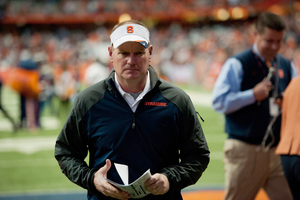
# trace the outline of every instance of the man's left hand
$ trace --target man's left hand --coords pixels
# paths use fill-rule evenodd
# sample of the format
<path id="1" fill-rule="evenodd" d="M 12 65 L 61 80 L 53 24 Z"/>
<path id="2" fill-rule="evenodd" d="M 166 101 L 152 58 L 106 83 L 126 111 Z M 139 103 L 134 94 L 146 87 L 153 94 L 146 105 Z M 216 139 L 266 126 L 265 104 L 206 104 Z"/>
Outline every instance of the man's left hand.
<path id="1" fill-rule="evenodd" d="M 168 192 L 169 190 L 170 185 L 169 184 L 168 178 L 163 174 L 155 173 L 157 174 L 152 175 L 145 183 L 145 188 L 154 195 L 162 195 Z"/>
<path id="2" fill-rule="evenodd" d="M 274 101 L 275 104 L 278 105 L 279 108 L 282 109 L 282 98 L 276 98 Z"/>

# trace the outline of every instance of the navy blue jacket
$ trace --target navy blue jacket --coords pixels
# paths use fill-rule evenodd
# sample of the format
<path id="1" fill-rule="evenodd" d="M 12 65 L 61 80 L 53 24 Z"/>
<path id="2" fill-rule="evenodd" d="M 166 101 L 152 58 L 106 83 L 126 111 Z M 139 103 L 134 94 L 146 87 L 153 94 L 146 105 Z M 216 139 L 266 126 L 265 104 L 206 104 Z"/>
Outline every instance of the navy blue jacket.
<path id="1" fill-rule="evenodd" d="M 89 199 L 111 199 L 96 191 L 93 182 L 93 174 L 105 164 L 105 160 L 109 159 L 113 162 L 129 165 L 129 184 L 143 174 L 149 167 L 152 174 L 161 173 L 166 175 L 170 183 L 170 191 L 164 195 L 154 196 L 150 194 L 142 199 L 168 199 L 173 200 L 182 199 L 180 190 L 189 185 L 196 183 L 208 165 L 209 159 L 209 150 L 200 123 L 193 105 L 189 97 L 182 90 L 159 78 L 150 65 L 149 69 L 151 80 L 151 89 L 141 101 L 135 113 L 131 109 L 115 87 L 113 70 L 108 78 L 86 89 L 79 94 L 74 104 L 70 114 L 57 140 L 55 147 L 55 156 L 58 161 L 63 173 L 73 182 L 88 189 Z M 116 182 L 122 183 L 113 165 L 108 172 L 108 178 Z M 89 166 L 84 162 L 89 150 Z"/>

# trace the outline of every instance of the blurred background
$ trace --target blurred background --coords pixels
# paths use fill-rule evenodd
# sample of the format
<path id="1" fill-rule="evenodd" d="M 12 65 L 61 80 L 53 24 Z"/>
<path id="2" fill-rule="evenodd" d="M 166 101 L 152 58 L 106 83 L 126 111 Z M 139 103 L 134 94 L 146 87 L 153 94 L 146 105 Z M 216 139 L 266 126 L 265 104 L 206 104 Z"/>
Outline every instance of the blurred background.
<path id="1" fill-rule="evenodd" d="M 112 28 L 116 23 L 130 18 L 143 21 L 151 31 L 150 40 L 154 47 L 151 63 L 161 77 L 189 91 L 198 109 L 204 111 L 204 118 L 209 119 L 203 126 L 212 150 L 212 163 L 199 185 L 222 188 L 224 179 L 221 154 L 224 137 L 223 130 L 223 118 L 212 111 L 210 107 L 210 92 L 225 60 L 234 54 L 251 46 L 253 42 L 253 22 L 261 11 L 269 11 L 283 16 L 288 26 L 280 52 L 287 58 L 293 61 L 298 70 L 300 66 L 300 1 L 291 0 L 130 0 L 0 0 L 0 79 L 2 83 L 2 89 L 0 97 L 4 111 L 0 113 L 0 176 L 2 180 L 0 184 L 0 194 L 19 192 L 26 193 L 38 190 L 75 189 L 61 173 L 53 156 L 53 144 L 78 92 L 90 85 L 106 77 L 112 67 L 109 62 L 107 48 L 110 44 L 109 36 Z M 42 168 L 36 177 L 28 177 L 28 173 L 38 173 L 37 165 Z M 52 167 L 45 176 L 44 165 Z M 28 167 L 24 172 L 18 171 L 24 165 Z M 197 104 L 199 98 L 205 101 Z M 39 147 L 33 147 L 36 142 Z M 50 180 L 47 185 L 45 180 Z"/>
<path id="2" fill-rule="evenodd" d="M 211 89 L 223 62 L 233 54 L 248 47 L 252 44 L 252 33 L 253 27 L 251 23 L 261 11 L 270 11 L 282 15 L 288 24 L 288 30 L 285 36 L 281 53 L 288 58 L 293 60 L 298 68 L 299 63 L 297 59 L 300 28 L 300 1 L 284 0 L 150 0 L 33 0 L 0 0 L 0 61 L 1 71 L 18 66 L 22 50 L 27 49 L 33 54 L 38 54 L 42 60 L 41 73 L 51 76 L 57 81 L 64 68 L 71 72 L 73 78 L 81 84 L 88 84 L 84 77 L 87 67 L 97 59 L 105 66 L 110 68 L 110 64 L 107 59 L 107 48 L 112 27 L 119 21 L 128 18 L 141 20 L 148 26 L 151 32 L 150 42 L 155 46 L 152 64 L 159 72 L 171 82 L 181 84 L 196 84 Z"/>

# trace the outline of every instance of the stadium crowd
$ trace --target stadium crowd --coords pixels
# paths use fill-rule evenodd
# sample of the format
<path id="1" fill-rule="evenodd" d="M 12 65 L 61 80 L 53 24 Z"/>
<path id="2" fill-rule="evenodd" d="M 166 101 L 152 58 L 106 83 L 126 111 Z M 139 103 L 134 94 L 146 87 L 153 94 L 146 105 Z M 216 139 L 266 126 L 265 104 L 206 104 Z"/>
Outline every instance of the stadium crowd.
<path id="1" fill-rule="evenodd" d="M 178 23 L 171 23 L 167 26 L 155 27 L 151 29 L 152 34 L 151 41 L 155 46 L 152 64 L 155 68 L 171 82 L 179 84 L 200 84 L 208 88 L 212 87 L 215 79 L 218 74 L 223 63 L 226 59 L 235 53 L 252 45 L 252 31 L 253 27 L 247 22 L 242 23 L 206 25 L 202 27 L 191 27 L 182 26 Z M 62 64 L 67 65 L 67 69 L 72 72 L 72 77 L 84 85 L 84 71 L 95 59 L 99 59 L 106 67 L 110 68 L 107 58 L 106 53 L 109 40 L 110 29 L 104 26 L 99 26 L 98 28 L 88 33 L 81 30 L 69 30 L 64 27 L 52 32 L 40 30 L 24 29 L 23 33 L 12 32 L 0 33 L 0 61 L 1 71 L 18 66 L 22 50 L 27 49 L 44 61 L 41 67 L 41 73 L 48 73 L 53 74 L 55 80 L 57 80 L 62 71 Z M 280 52 L 286 57 L 293 60 L 297 68 L 299 62 L 297 59 L 299 53 L 298 42 L 298 34 L 290 31 L 286 34 L 283 46 Z"/>
<path id="2" fill-rule="evenodd" d="M 105 77 L 109 72 L 111 67 L 107 54 L 107 46 L 109 46 L 109 37 L 112 27 L 105 24 L 99 25 L 94 28 L 80 24 L 75 25 L 71 28 L 57 24 L 48 29 L 38 25 L 26 25 L 13 29 L 6 30 L 4 26 L 0 26 L 0 76 L 4 85 L 9 83 L 11 79 L 18 79 L 13 72 L 27 56 L 31 57 L 33 62 L 39 62 L 38 69 L 40 76 L 41 93 L 38 98 L 43 102 L 47 102 L 54 95 L 58 96 L 64 104 L 75 97 L 77 92 L 91 84 L 89 72 L 93 74 L 100 72 L 99 77 Z M 250 46 L 253 42 L 253 25 L 251 19 L 242 21 L 234 21 L 206 23 L 202 24 L 196 23 L 181 23 L 177 21 L 157 24 L 150 27 L 151 35 L 150 40 L 154 47 L 151 63 L 161 77 L 173 83 L 184 85 L 188 84 L 199 85 L 211 90 L 225 60 L 234 54 Z M 297 69 L 300 65 L 299 46 L 300 26 L 297 20 L 298 13 L 290 13 L 285 19 L 288 25 L 288 29 L 280 53 L 294 62 Z M 43 2 L 45 6 L 41 12 L 45 12 L 50 7 L 54 7 L 63 13 L 74 12 L 79 12 L 78 2 L 85 3 L 84 11 L 93 12 L 87 8 L 96 8 L 90 4 L 97 3 L 97 9 L 100 1 L 53 1 L 49 0 Z M 40 10 L 33 7 L 26 11 L 25 1 L 11 1 L 11 4 L 5 5 L 5 13 L 0 15 L 29 13 Z M 113 8 L 120 1 L 103 1 L 105 10 L 115 12 Z M 95 61 L 102 70 L 87 70 L 91 65 L 95 68 Z M 154 6 L 156 1 L 147 0 L 144 6 Z M 194 6 L 198 1 L 184 1 L 187 5 Z M 26 1 L 26 4 L 30 7 L 34 1 Z M 163 1 L 167 6 L 171 1 Z M 75 8 L 70 12 L 67 9 Z M 34 4 L 38 9 L 39 4 Z M 130 1 L 132 5 L 136 1 Z"/>
<path id="3" fill-rule="evenodd" d="M 103 12 L 121 13 L 126 12 L 132 12 L 139 11 L 143 10 L 143 12 L 156 11 L 164 11 L 164 12 L 176 14 L 176 12 L 180 12 L 186 9 L 200 9 L 204 7 L 217 6 L 225 6 L 246 5 L 256 3 L 260 3 L 260 0 L 166 0 L 162 1 L 158 0 L 145 0 L 143 1 L 137 0 L 72 0 L 29 0 L 25 1 L 0 1 L 0 6 L 4 9 L 5 7 L 5 13 L 9 15 L 24 14 L 70 14 L 68 13 L 83 14 L 87 13 L 89 14 Z"/>

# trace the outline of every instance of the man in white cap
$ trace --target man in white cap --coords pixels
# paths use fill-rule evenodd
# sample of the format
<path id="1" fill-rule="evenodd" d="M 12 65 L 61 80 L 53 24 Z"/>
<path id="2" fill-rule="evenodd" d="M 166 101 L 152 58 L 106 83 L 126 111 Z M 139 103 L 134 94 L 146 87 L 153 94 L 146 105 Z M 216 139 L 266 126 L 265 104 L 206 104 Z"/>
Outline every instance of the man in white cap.
<path id="1" fill-rule="evenodd" d="M 149 65 L 153 49 L 149 37 L 149 31 L 141 22 L 134 20 L 129 20 L 116 25 L 112 30 L 111 39 L 111 45 L 108 49 L 113 68 L 108 78 L 89 87 L 80 93 L 75 101 L 68 118 L 57 139 L 55 147 L 55 156 L 63 172 L 71 181 L 88 190 L 88 199 L 127 199 L 132 198 L 173 200 L 182 199 L 181 189 L 197 182 L 209 163 L 209 151 L 198 116 L 190 99 L 184 91 L 159 78 L 153 68 Z M 133 182 L 145 173 L 149 168 L 152 175 L 138 186 L 134 185 L 131 190 L 124 192 L 111 185 L 108 179 L 121 184 L 126 181 Z M 118 163 L 128 167 L 128 180 L 123 181 L 122 175 L 118 174 Z M 89 165 L 84 161 L 89 151 Z"/>

